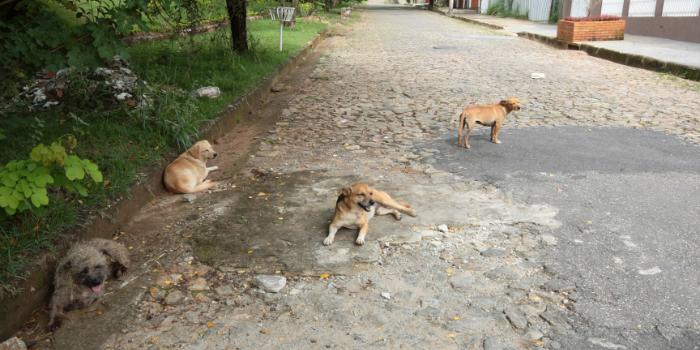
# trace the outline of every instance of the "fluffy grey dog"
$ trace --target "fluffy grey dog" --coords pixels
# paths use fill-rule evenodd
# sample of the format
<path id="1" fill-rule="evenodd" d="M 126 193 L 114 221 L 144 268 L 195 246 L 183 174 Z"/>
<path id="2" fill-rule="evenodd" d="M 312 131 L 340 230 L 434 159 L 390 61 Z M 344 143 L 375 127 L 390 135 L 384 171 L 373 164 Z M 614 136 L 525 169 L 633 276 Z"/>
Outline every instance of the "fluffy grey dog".
<path id="1" fill-rule="evenodd" d="M 51 300 L 49 329 L 54 330 L 60 326 L 60 320 L 64 312 L 87 307 L 97 300 L 103 293 L 104 282 L 110 277 L 119 278 L 126 272 L 129 266 L 128 250 L 122 244 L 106 239 L 93 239 L 75 245 L 59 263 L 55 274 L 54 285 L 54 293 Z"/>

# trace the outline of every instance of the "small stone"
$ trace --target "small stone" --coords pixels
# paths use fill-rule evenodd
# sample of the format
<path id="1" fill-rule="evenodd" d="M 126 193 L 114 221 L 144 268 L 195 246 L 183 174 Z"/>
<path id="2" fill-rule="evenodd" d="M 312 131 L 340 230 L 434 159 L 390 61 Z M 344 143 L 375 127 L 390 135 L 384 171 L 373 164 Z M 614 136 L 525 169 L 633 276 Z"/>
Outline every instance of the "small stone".
<path id="1" fill-rule="evenodd" d="M 449 282 L 452 287 L 456 289 L 467 289 L 471 287 L 474 283 L 475 279 L 473 275 L 469 273 L 459 273 L 449 278 Z"/>
<path id="2" fill-rule="evenodd" d="M 182 197 L 183 202 L 192 203 L 195 201 L 196 197 L 196 195 L 192 194 L 184 194 Z"/>
<path id="3" fill-rule="evenodd" d="M 540 239 L 547 245 L 556 245 L 557 243 L 557 238 L 552 235 L 546 234 L 542 234 L 541 236 L 540 234 Z"/>
<path id="4" fill-rule="evenodd" d="M 544 73 L 534 72 L 530 75 L 532 79 L 543 79 L 545 78 L 545 74 Z"/>
<path id="5" fill-rule="evenodd" d="M 509 307 L 504 310 L 504 313 L 509 322 L 517 329 L 525 329 L 528 323 L 527 319 L 523 312 L 518 309 L 514 307 Z"/>
<path id="6" fill-rule="evenodd" d="M 277 293 L 285 287 L 287 280 L 284 276 L 272 275 L 259 275 L 255 277 L 255 284 L 259 287 L 265 291 L 271 293 Z"/>
<path id="7" fill-rule="evenodd" d="M 638 271 L 639 274 L 642 275 L 654 275 L 662 272 L 662 270 L 657 266 L 654 267 L 649 269 L 639 270 Z"/>
<path id="8" fill-rule="evenodd" d="M 442 224 L 437 227 L 437 228 L 439 232 L 444 233 L 448 233 L 448 226 L 446 224 Z"/>
<path id="9" fill-rule="evenodd" d="M 381 295 L 382 298 L 389 300 L 391 299 L 391 293 L 386 292 L 382 292 Z"/>
<path id="10" fill-rule="evenodd" d="M 167 305 L 178 305 L 182 303 L 185 299 L 185 295 L 180 291 L 179 290 L 175 290 L 171 292 L 170 292 L 165 299 L 166 306 Z"/>
<path id="11" fill-rule="evenodd" d="M 193 280 L 189 283 L 188 289 L 191 291 L 205 291 L 210 289 L 207 280 L 204 278 L 200 277 Z"/>
<path id="12" fill-rule="evenodd" d="M 480 252 L 481 255 L 485 257 L 499 257 L 507 255 L 507 251 L 505 249 L 499 248 L 489 248 Z"/>
<path id="13" fill-rule="evenodd" d="M 217 87 L 212 86 L 208 86 L 206 87 L 202 87 L 194 91 L 193 94 L 195 97 L 204 98 L 202 97 L 211 98 L 211 99 L 218 98 L 221 94 L 221 90 Z"/>
<path id="14" fill-rule="evenodd" d="M 228 285 L 223 285 L 225 286 L 222 286 L 215 288 L 215 291 L 218 295 L 223 296 L 230 296 L 234 294 L 234 291 L 232 287 Z"/>
<path id="15" fill-rule="evenodd" d="M 423 298 L 425 299 L 421 299 L 420 304 L 421 302 L 421 307 L 425 308 L 430 307 L 439 308 L 440 306 L 440 302 L 438 299 L 430 298 Z"/>
<path id="16" fill-rule="evenodd" d="M 543 333 L 536 329 L 532 328 L 530 329 L 529 329 L 525 335 L 524 334 L 525 339 L 532 341 L 540 340 L 544 336 Z"/>
<path id="17" fill-rule="evenodd" d="M 0 344 L 0 350 L 26 350 L 27 348 L 25 343 L 20 339 L 16 337 L 13 337 L 1 343 Z"/>
<path id="18" fill-rule="evenodd" d="M 350 151 L 359 150 L 362 148 L 358 145 L 348 145 L 343 147 L 345 148 L 345 149 Z"/>

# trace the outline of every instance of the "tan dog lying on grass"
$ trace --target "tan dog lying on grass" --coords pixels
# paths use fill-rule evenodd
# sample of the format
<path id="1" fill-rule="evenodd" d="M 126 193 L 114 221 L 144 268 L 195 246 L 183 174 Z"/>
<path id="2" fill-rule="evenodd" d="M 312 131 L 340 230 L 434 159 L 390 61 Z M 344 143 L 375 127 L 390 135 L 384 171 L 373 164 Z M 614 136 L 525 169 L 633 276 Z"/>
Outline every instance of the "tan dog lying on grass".
<path id="1" fill-rule="evenodd" d="M 167 166 L 165 170 L 163 179 L 165 187 L 171 192 L 176 193 L 193 193 L 207 190 L 215 187 L 218 183 L 209 180 L 205 180 L 209 172 L 218 169 L 218 166 L 210 167 L 206 167 L 206 160 L 217 158 L 218 154 L 213 149 L 211 145 L 208 141 L 204 140 L 196 142 L 193 146 Z"/>
<path id="2" fill-rule="evenodd" d="M 54 280 L 54 290 L 50 307 L 50 317 L 48 326 L 50 330 L 55 330 L 59 325 L 64 312 L 87 307 L 93 303 L 103 295 L 105 281 L 110 278 L 119 278 L 127 271 L 130 262 L 127 249 L 121 244 L 108 239 L 93 239 L 73 246 L 59 263 L 56 270 Z"/>
<path id="3" fill-rule="evenodd" d="M 396 220 L 401 220 L 401 211 L 411 216 L 417 216 L 409 204 L 402 204 L 395 201 L 385 192 L 375 189 L 364 183 L 357 183 L 349 187 L 343 188 L 336 202 L 335 213 L 334 217 L 329 227 L 328 236 L 324 239 L 323 244 L 328 245 L 332 244 L 336 233 L 341 227 L 353 229 L 359 229 L 359 233 L 355 242 L 359 245 L 364 245 L 369 226 L 369 222 L 375 215 L 383 215 L 392 214 Z"/>
<path id="4" fill-rule="evenodd" d="M 491 127 L 491 142 L 498 144 L 502 143 L 498 138 L 498 134 L 507 115 L 509 112 L 520 110 L 521 106 L 519 100 L 514 97 L 506 99 L 497 104 L 487 105 L 477 105 L 466 107 L 461 114 L 458 129 L 458 146 L 463 146 L 470 149 L 469 140 L 470 135 L 477 124 L 483 125 Z M 463 141 L 463 131 L 465 127 L 469 127 Z"/>

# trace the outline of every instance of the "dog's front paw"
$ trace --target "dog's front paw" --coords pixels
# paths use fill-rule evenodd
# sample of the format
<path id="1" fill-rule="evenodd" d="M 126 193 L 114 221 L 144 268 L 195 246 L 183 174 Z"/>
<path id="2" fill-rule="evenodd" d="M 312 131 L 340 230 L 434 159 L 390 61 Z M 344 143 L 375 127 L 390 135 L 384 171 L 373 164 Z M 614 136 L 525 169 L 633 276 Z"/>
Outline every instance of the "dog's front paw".
<path id="1" fill-rule="evenodd" d="M 496 144 L 500 144 L 503 143 L 499 140 L 493 140 L 492 142 Z"/>
<path id="2" fill-rule="evenodd" d="M 413 210 L 409 210 L 411 211 L 406 211 L 406 214 L 410 215 L 408 216 L 416 217 L 417 215 L 415 211 Z"/>
<path id="3" fill-rule="evenodd" d="M 395 219 L 396 220 L 398 221 L 402 219 L 402 214 L 397 212 L 395 213 L 393 213 L 393 215 Z"/>
<path id="4" fill-rule="evenodd" d="M 358 245 L 364 245 L 365 243 L 365 238 L 363 237 L 358 237 L 355 242 Z"/>
<path id="5" fill-rule="evenodd" d="M 332 237 L 328 237 L 324 239 L 323 244 L 326 246 L 328 246 L 332 244 L 334 239 Z"/>
<path id="6" fill-rule="evenodd" d="M 472 147 L 470 145 L 466 145 L 464 146 L 466 149 L 470 149 Z"/>

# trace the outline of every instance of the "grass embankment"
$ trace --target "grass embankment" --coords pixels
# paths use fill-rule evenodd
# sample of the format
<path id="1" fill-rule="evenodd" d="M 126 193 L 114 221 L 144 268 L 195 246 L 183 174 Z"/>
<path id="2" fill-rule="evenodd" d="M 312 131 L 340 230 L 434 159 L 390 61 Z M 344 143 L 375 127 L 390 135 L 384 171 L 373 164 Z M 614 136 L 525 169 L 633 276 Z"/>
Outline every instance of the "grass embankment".
<path id="1" fill-rule="evenodd" d="M 127 49 L 131 69 L 148 84 L 143 90 L 150 98 L 147 108 L 130 108 L 126 106 L 93 104 L 88 91 L 67 91 L 66 96 L 83 95 L 71 101 L 51 108 L 32 112 L 19 110 L 0 115 L 0 129 L 5 136 L 0 141 L 0 165 L 14 159 L 24 159 L 35 145 L 42 143 L 46 144 L 69 135 L 75 136 L 78 142 L 75 154 L 96 162 L 102 171 L 106 181 L 90 188 L 89 197 L 77 197 L 56 192 L 51 194 L 51 202 L 48 206 L 11 217 L 0 214 L 0 295 L 4 292 L 16 292 L 12 286 L 27 270 L 27 265 L 37 253 L 52 249 L 62 233 L 82 222 L 90 213 L 94 213 L 111 200 L 126 192 L 138 177 L 139 171 L 175 148 L 182 151 L 197 135 L 197 129 L 207 121 L 213 119 L 230 102 L 248 92 L 325 28 L 326 24 L 299 19 L 295 30 L 284 30 L 284 52 L 278 50 L 279 23 L 263 20 L 251 22 L 249 26 L 252 51 L 247 55 L 241 56 L 231 53 L 228 29 L 187 38 L 141 43 Z M 219 86 L 223 94 L 217 99 L 195 99 L 188 94 L 197 87 Z"/>

